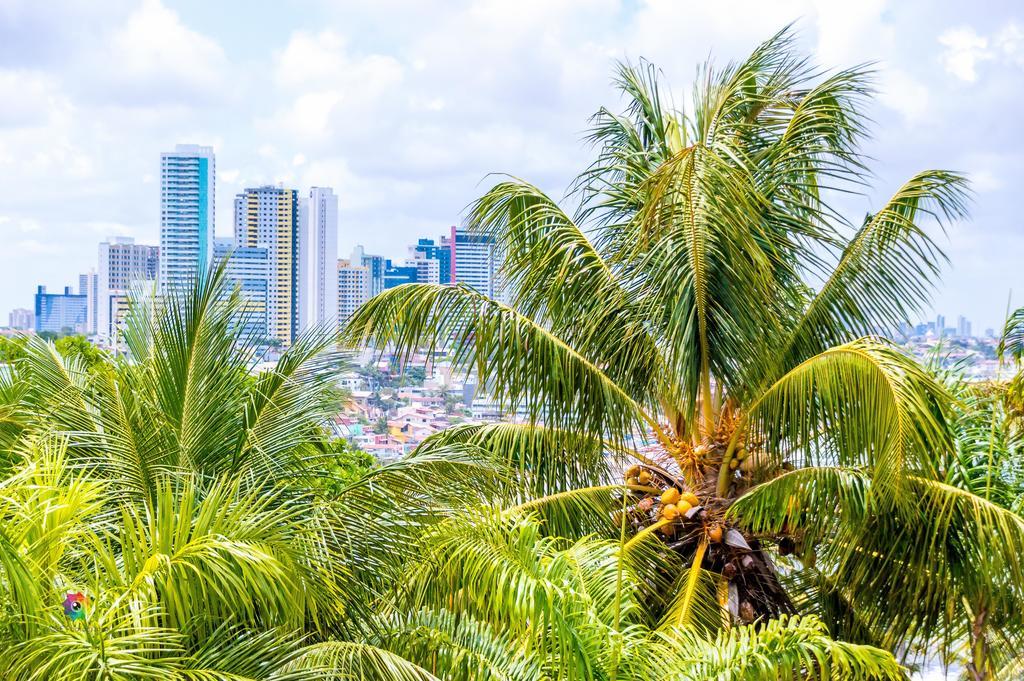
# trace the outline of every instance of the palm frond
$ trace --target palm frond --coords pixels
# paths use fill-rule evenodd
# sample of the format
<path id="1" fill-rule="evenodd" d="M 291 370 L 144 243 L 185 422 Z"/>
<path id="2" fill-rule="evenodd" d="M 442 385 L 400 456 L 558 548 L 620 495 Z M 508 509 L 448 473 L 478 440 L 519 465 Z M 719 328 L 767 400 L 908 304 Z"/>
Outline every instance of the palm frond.
<path id="1" fill-rule="evenodd" d="M 1009 356 L 1019 362 L 1024 356 L 1024 306 L 1015 310 L 1006 320 L 998 349 L 999 357 Z"/>
<path id="2" fill-rule="evenodd" d="M 657 381 L 665 377 L 661 355 L 646 326 L 646 315 L 582 231 L 560 207 L 540 190 L 517 178 L 496 185 L 472 205 L 468 221 L 494 240 L 503 256 L 502 271 L 509 290 L 514 292 L 510 307 L 547 325 L 550 330 L 582 354 L 601 363 L 602 370 L 627 392 L 643 403 L 651 403 Z"/>
<path id="3" fill-rule="evenodd" d="M 829 637 L 823 625 L 813 617 L 791 617 L 722 632 L 713 640 L 706 639 L 689 630 L 677 629 L 662 633 L 662 642 L 668 654 L 663 667 L 672 672 L 665 678 L 675 679 L 770 680 L 787 678 L 836 679 L 906 679 L 906 674 L 890 653 L 876 648 L 835 641 Z"/>
<path id="4" fill-rule="evenodd" d="M 792 331 L 787 346 L 787 363 L 792 364 L 835 345 L 866 334 L 893 332 L 925 303 L 946 257 L 921 226 L 922 218 L 934 218 L 942 223 L 964 217 L 967 197 L 967 179 L 955 173 L 931 170 L 919 173 L 905 183 L 878 213 L 868 217 L 844 249 L 839 261 L 822 287 L 810 302 L 804 314 Z"/>
<path id="5" fill-rule="evenodd" d="M 274 368 L 257 376 L 246 403 L 242 427 L 238 432 L 232 463 L 222 469 L 232 474 L 244 472 L 248 475 L 263 480 L 301 472 L 303 467 L 295 455 L 295 442 L 310 439 L 310 429 L 321 425 L 340 410 L 330 388 L 344 359 L 340 353 L 330 350 L 336 343 L 336 334 L 326 329 L 313 329 L 302 336 L 282 354 Z"/>
<path id="6" fill-rule="evenodd" d="M 490 453 L 521 476 L 532 495 L 539 496 L 574 489 L 611 478 L 610 466 L 624 461 L 625 454 L 604 443 L 601 438 L 584 433 L 562 431 L 533 424 L 503 423 L 492 423 L 481 425 L 460 425 L 449 428 L 425 439 L 416 449 L 421 452 L 429 452 L 438 448 L 461 444 L 478 447 Z"/>
<path id="7" fill-rule="evenodd" d="M 540 681 L 543 677 L 543 661 L 536 651 L 519 640 L 493 629 L 485 623 L 464 615 L 442 610 L 423 609 L 387 618 L 380 627 L 383 633 L 378 636 L 382 646 L 452 681 L 471 681 L 490 679 L 508 681 Z"/>
<path id="8" fill-rule="evenodd" d="M 874 483 L 896 493 L 902 475 L 909 470 L 932 470 L 934 453 L 952 450 L 952 441 L 942 408 L 950 399 L 943 387 L 908 357 L 880 341 L 866 338 L 831 348 L 805 361 L 786 374 L 752 403 L 746 417 L 749 428 L 748 439 L 764 449 L 778 466 L 786 456 L 799 465 L 820 462 L 872 466 Z"/>
<path id="9" fill-rule="evenodd" d="M 532 419 L 565 431 L 600 433 L 615 441 L 622 441 L 644 421 L 655 427 L 659 425 L 621 388 L 598 367 L 545 328 L 516 311 L 467 288 L 424 284 L 408 284 L 382 292 L 360 308 L 348 323 L 348 334 L 351 341 L 383 348 L 392 343 L 405 362 L 417 349 L 431 353 L 449 351 L 454 369 L 475 373 L 481 384 L 510 412 L 526 408 Z"/>
<path id="10" fill-rule="evenodd" d="M 910 651 L 936 644 L 949 651 L 976 610 L 984 609 L 992 614 L 989 624 L 1001 637 L 1003 647 L 1020 650 L 1024 632 L 1014 614 L 1024 607 L 1016 585 L 1024 578 L 1024 518 L 975 494 L 930 478 L 910 476 L 903 491 L 914 503 L 896 503 L 863 472 L 833 468 L 813 468 L 790 472 L 754 489 L 735 503 L 730 512 L 755 533 L 800 533 L 808 546 L 818 545 L 818 564 L 845 599 L 854 606 L 860 617 L 876 624 L 873 628 L 883 644 Z"/>

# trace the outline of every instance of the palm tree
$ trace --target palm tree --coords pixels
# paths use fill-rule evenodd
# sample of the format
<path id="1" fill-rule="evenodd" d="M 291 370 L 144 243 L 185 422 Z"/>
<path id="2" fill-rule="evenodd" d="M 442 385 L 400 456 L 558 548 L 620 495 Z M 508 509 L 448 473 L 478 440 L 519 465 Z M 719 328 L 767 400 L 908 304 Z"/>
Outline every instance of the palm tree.
<path id="1" fill-rule="evenodd" d="M 78 352 L 63 357 L 50 342 L 33 338 L 11 371 L 0 374 L 0 662 L 0 677 L 12 679 L 191 679 L 432 678 L 413 663 L 370 643 L 365 632 L 382 579 L 381 562 L 420 525 L 407 520 L 416 510 L 411 489 L 431 500 L 445 500 L 431 480 L 448 479 L 460 463 L 423 457 L 368 472 L 360 469 L 354 482 L 336 473 L 322 424 L 337 412 L 340 393 L 332 386 L 341 361 L 334 334 L 314 330 L 287 349 L 272 370 L 251 374 L 260 340 L 245 335 L 244 302 L 218 269 L 199 279 L 194 289 L 158 304 L 134 303 L 124 332 L 131 359 L 97 356 L 88 368 Z M 405 523 L 384 534 L 385 499 L 406 495 Z M 489 489 L 469 465 L 459 479 L 476 489 Z M 446 481 L 444 490 L 462 488 Z"/>
<path id="2" fill-rule="evenodd" d="M 603 108 L 593 117 L 590 137 L 598 156 L 571 187 L 572 211 L 521 179 L 502 180 L 471 206 L 468 221 L 503 259 L 504 299 L 492 299 L 464 286 L 404 285 L 372 298 L 348 323 L 349 339 L 396 352 L 406 362 L 416 350 L 447 351 L 455 367 L 475 373 L 510 410 L 526 409 L 527 424 L 457 428 L 430 439 L 421 449 L 436 451 L 488 450 L 530 475 L 529 493 L 519 504 L 544 519 L 543 532 L 557 537 L 602 532 L 620 537 L 624 554 L 657 544 L 674 555 L 638 574 L 643 583 L 668 583 L 646 601 L 662 617 L 711 631 L 793 614 L 817 613 L 833 637 L 885 646 L 907 657 L 976 640 L 962 623 L 981 619 L 1007 646 L 1020 644 L 1023 527 L 968 489 L 947 484 L 948 459 L 956 453 L 954 399 L 948 388 L 877 334 L 904 321 L 925 303 L 945 257 L 926 229 L 964 216 L 967 184 L 957 173 L 932 169 L 915 174 L 875 211 L 854 224 L 843 218 L 835 202 L 866 184 L 867 161 L 860 153 L 871 75 L 863 67 L 823 73 L 795 53 L 788 29 L 763 43 L 742 63 L 701 70 L 688 113 L 669 108 L 653 65 L 621 65 L 616 81 L 627 102 L 622 115 Z"/>
<path id="3" fill-rule="evenodd" d="M 582 535 L 589 519 L 538 499 L 537 490 L 561 488 L 571 476 L 586 475 L 599 451 L 583 436 L 571 456 L 556 460 L 538 439 L 540 458 L 529 462 L 503 447 L 424 448 L 403 460 L 383 466 L 340 471 L 321 425 L 344 397 L 331 385 L 340 360 L 332 335 L 317 331 L 297 341 L 271 370 L 253 374 L 259 340 L 246 337 L 245 302 L 227 288 L 219 269 L 200 279 L 189 294 L 133 305 L 125 331 L 127 355 L 96 357 L 87 368 L 80 353 L 61 355 L 51 342 L 32 340 L 11 371 L 0 374 L 0 658 L 0 676 L 12 679 L 352 679 L 417 681 L 693 678 L 901 678 L 894 656 L 870 646 L 835 641 L 813 614 L 715 632 L 674 617 L 661 623 L 654 604 L 679 556 L 660 547 Z M 524 439 L 500 425 L 461 433 L 470 439 Z"/>

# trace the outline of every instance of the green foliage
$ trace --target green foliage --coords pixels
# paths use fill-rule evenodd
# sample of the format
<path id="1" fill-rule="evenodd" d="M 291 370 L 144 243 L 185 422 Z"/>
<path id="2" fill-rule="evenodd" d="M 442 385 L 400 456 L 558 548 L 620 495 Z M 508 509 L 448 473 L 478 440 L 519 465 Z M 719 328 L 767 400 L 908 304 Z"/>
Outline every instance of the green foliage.
<path id="1" fill-rule="evenodd" d="M 403 459 L 383 465 L 324 434 L 342 399 L 333 380 L 346 361 L 333 334 L 316 329 L 284 349 L 274 369 L 252 374 L 262 346 L 236 322 L 244 303 L 217 269 L 198 279 L 193 290 L 130 306 L 124 334 L 127 356 L 94 354 L 76 340 L 29 339 L 0 380 L 0 674 L 5 678 L 544 680 L 905 678 L 898 659 L 934 649 L 981 677 L 1014 672 L 1022 641 L 1020 428 L 1009 389 L 977 390 L 950 376 L 934 376 L 871 334 L 923 305 L 943 258 L 922 221 L 960 217 L 967 195 L 962 177 L 945 171 L 919 172 L 858 227 L 827 203 L 838 189 L 857 189 L 869 174 L 859 151 L 871 83 L 863 68 L 823 74 L 794 52 L 793 36 L 784 30 L 739 63 L 702 70 L 688 115 L 668 108 L 654 67 L 621 65 L 616 78 L 628 104 L 621 115 L 602 109 L 592 120 L 596 159 L 573 186 L 578 211 L 566 211 L 534 186 L 516 179 L 501 181 L 471 207 L 471 223 L 497 243 L 512 300 L 502 303 L 463 287 L 405 285 L 376 296 L 349 321 L 346 340 L 396 352 L 396 369 L 420 351 L 447 351 L 457 368 L 473 372 L 506 408 L 525 408 L 529 423 L 462 426 L 437 434 Z M 667 518 L 654 496 L 670 484 L 697 494 L 702 507 L 684 522 Z M 86 593 L 85 620 L 72 621 L 61 612 L 65 594 Z M 362 370 L 377 391 L 388 377 L 372 367 Z M 628 460 L 640 461 L 645 473 L 619 477 Z"/>
<path id="2" fill-rule="evenodd" d="M 24 349 L 28 341 L 28 335 L 15 335 L 13 336 L 0 336 L 0 364 L 11 363 L 23 357 L 25 353 Z"/>
<path id="3" fill-rule="evenodd" d="M 411 366 L 403 369 L 400 379 L 400 385 L 405 386 L 415 386 L 422 385 L 426 378 L 426 372 L 424 367 L 420 366 Z"/>
<path id="4" fill-rule="evenodd" d="M 322 494 L 328 498 L 333 498 L 342 490 L 347 488 L 368 474 L 375 465 L 375 460 L 372 455 L 350 445 L 345 439 L 337 438 L 330 440 L 325 440 L 318 445 L 320 461 L 318 467 L 321 471 Z"/>
<path id="5" fill-rule="evenodd" d="M 69 335 L 57 339 L 54 343 L 57 352 L 66 358 L 78 358 L 87 370 L 96 370 L 110 361 L 108 355 L 87 340 L 83 335 Z"/>
<path id="6" fill-rule="evenodd" d="M 414 284 L 389 289 L 362 307 L 348 323 L 347 338 L 398 354 L 400 365 L 419 352 L 445 352 L 457 368 L 474 373 L 507 410 L 525 409 L 528 425 L 456 428 L 427 440 L 422 451 L 496 454 L 529 491 L 499 515 L 480 510 L 469 520 L 438 525 L 423 553 L 434 560 L 408 588 L 431 613 L 457 606 L 475 621 L 497 621 L 505 632 L 525 620 L 534 623 L 527 649 L 542 651 L 550 677 L 666 677 L 636 663 L 631 653 L 657 623 L 684 629 L 671 643 L 682 678 L 801 678 L 818 673 L 843 678 L 900 676 L 874 642 L 911 659 L 927 650 L 987 675 L 1019 651 L 1018 556 L 1021 549 L 1016 467 L 996 452 L 1014 436 L 1012 391 L 970 416 L 960 388 L 916 364 L 881 336 L 926 306 L 946 258 L 930 233 L 964 217 L 971 195 L 962 174 L 929 168 L 911 176 L 863 220 L 846 219 L 831 201 L 847 192 L 862 192 L 871 174 L 860 148 L 867 126 L 872 74 L 862 67 L 825 73 L 797 54 L 788 28 L 735 64 L 702 67 L 686 112 L 670 108 L 655 66 L 621 64 L 615 80 L 627 103 L 622 114 L 602 108 L 591 121 L 596 158 L 571 187 L 567 209 L 527 181 L 503 177 L 471 206 L 468 222 L 500 252 L 507 300 L 492 300 L 471 289 Z M 549 613 L 583 567 L 555 579 L 538 560 L 585 540 L 596 556 L 617 541 L 647 559 L 614 561 L 618 618 L 597 615 L 610 656 L 598 662 L 576 622 Z M 653 494 L 669 484 L 696 493 L 702 510 L 682 523 L 660 515 Z M 638 459 L 651 486 L 616 483 L 622 455 Z M 650 617 L 636 616 L 629 598 L 639 583 L 648 584 Z M 1003 351 L 1014 358 L 1014 324 L 1010 324 Z M 487 600 L 470 592 L 472 583 L 491 586 Z M 439 546 L 460 559 L 446 564 L 434 551 Z M 578 658 L 558 647 L 579 640 Z M 710 539 L 721 529 L 733 543 Z M 516 585 L 494 597 L 497 583 Z"/>

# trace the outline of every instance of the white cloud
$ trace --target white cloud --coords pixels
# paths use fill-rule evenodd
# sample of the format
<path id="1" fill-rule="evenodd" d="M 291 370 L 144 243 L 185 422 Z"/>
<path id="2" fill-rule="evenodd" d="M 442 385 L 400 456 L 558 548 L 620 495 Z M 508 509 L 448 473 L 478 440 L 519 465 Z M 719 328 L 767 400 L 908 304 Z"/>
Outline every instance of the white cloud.
<path id="1" fill-rule="evenodd" d="M 57 254 L 62 252 L 62 248 L 57 244 L 51 241 L 42 241 L 35 239 L 25 239 L 15 242 L 11 248 L 13 253 L 18 254 L 45 255 Z M 69 275 L 68 279 L 72 278 Z"/>
<path id="2" fill-rule="evenodd" d="M 0 68 L 0 100 L 3 104 L 0 108 L 0 127 L 27 126 L 37 126 L 57 117 L 69 115 L 71 109 L 71 102 L 60 93 L 56 79 L 46 73 L 32 70 L 16 70 Z"/>
<path id="3" fill-rule="evenodd" d="M 177 104 L 187 106 L 193 103 L 222 97 L 228 84 L 227 73 L 228 64 L 224 51 L 216 41 L 184 25 L 177 14 L 163 5 L 159 0 L 143 0 L 140 6 L 128 16 L 124 23 L 114 29 L 108 38 L 109 46 L 97 53 L 96 62 L 88 67 L 102 69 L 90 79 L 109 98 L 118 103 L 144 106 Z"/>
<path id="4" fill-rule="evenodd" d="M 0 215 L 0 233 L 7 232 L 11 230 L 15 230 L 22 233 L 38 232 L 41 226 L 37 220 L 30 218 L 14 218 L 4 215 Z"/>
<path id="5" fill-rule="evenodd" d="M 1016 130 L 1006 112 L 1018 109 L 1024 33 L 1004 12 L 979 11 L 972 29 L 947 4 L 877 0 L 843 4 L 829 0 L 730 0 L 699 4 L 665 0 L 456 0 L 250 3 L 242 14 L 225 11 L 216 3 L 175 3 L 168 0 L 52 0 L 46 3 L 19 0 L 12 20 L 9 0 L 0 0 L 0 204 L 9 221 L 0 223 L 3 236 L 60 244 L 61 257 L 35 258 L 32 270 L 0 253 L 0 307 L 22 305 L 36 283 L 62 284 L 95 262 L 96 229 L 121 228 L 148 242 L 158 233 L 158 153 L 180 142 L 212 144 L 218 153 L 218 236 L 230 235 L 233 194 L 247 186 L 282 180 L 302 189 L 311 184 L 334 185 L 340 197 L 343 251 L 357 240 L 388 256 L 400 256 L 414 237 L 440 233 L 499 171 L 519 175 L 557 196 L 592 157 L 582 139 L 589 115 L 604 105 L 617 109 L 621 103 L 610 83 L 615 59 L 647 57 L 663 71 L 675 104 L 687 105 L 695 66 L 711 55 L 718 64 L 745 57 L 753 46 L 795 19 L 798 45 L 820 65 L 833 68 L 877 60 L 880 97 L 866 108 L 880 139 L 865 150 L 878 160 L 880 195 L 921 167 L 960 167 L 973 176 L 980 210 L 1022 183 Z M 994 211 L 984 216 L 984 229 L 1010 231 L 1018 226 Z M 40 228 L 26 233 L 12 221 L 32 218 Z M 1015 154 L 997 158 L 981 155 L 1004 146 Z M 979 82 L 967 101 L 961 87 L 972 78 Z M 997 246 L 991 257 L 1011 257 Z"/>
<path id="6" fill-rule="evenodd" d="M 844 66 L 864 61 L 865 48 L 868 44 L 875 55 L 893 40 L 892 29 L 881 21 L 887 5 L 886 0 L 862 0 L 858 2 L 837 2 L 833 0 L 813 0 L 813 6 L 817 31 L 816 58 L 818 62 L 829 67 Z"/>
<path id="7" fill-rule="evenodd" d="M 1024 67 L 1024 30 L 1016 22 L 1011 22 L 998 31 L 994 41 L 995 46 L 1006 59 L 1019 66 Z"/>
<path id="8" fill-rule="evenodd" d="M 1005 183 L 991 169 L 983 168 L 969 173 L 970 182 L 973 189 L 981 193 L 999 190 L 1005 187 Z"/>
<path id="9" fill-rule="evenodd" d="M 907 122 L 918 122 L 925 118 L 931 110 L 930 89 L 924 84 L 916 80 L 902 70 L 890 67 L 882 70 L 879 79 L 879 96 L 882 103 L 886 106 L 899 112 Z"/>
<path id="10" fill-rule="evenodd" d="M 285 49 L 276 55 L 275 80 L 284 87 L 300 87 L 318 83 L 322 85 L 324 80 L 329 80 L 340 75 L 345 65 L 344 51 L 345 43 L 342 37 L 331 29 L 314 34 L 306 31 L 297 31 L 293 33 Z"/>
<path id="11" fill-rule="evenodd" d="M 939 36 L 939 41 L 945 48 L 941 58 L 947 71 L 961 80 L 974 83 L 978 79 L 980 66 L 984 63 L 989 63 L 1024 68 L 1024 29 L 1012 20 L 990 35 L 979 34 L 972 26 L 962 26 L 948 29 Z"/>
<path id="12" fill-rule="evenodd" d="M 336 133 L 343 134 L 346 124 L 362 133 L 358 126 L 371 125 L 384 107 L 381 100 L 398 95 L 404 75 L 403 65 L 396 57 L 376 54 L 358 55 L 347 53 L 345 40 L 333 31 L 328 30 L 315 34 L 299 30 L 292 34 L 286 47 L 274 55 L 274 79 L 281 92 L 279 100 L 287 104 L 271 116 L 258 118 L 257 126 L 268 131 L 281 128 L 289 135 L 307 140 L 322 140 Z M 335 121 L 341 108 L 344 112 L 343 121 Z"/>
<path id="13" fill-rule="evenodd" d="M 993 53 L 989 47 L 989 40 L 975 31 L 972 27 L 966 26 L 946 30 L 938 38 L 939 42 L 946 48 L 942 56 L 942 60 L 947 72 L 964 81 L 973 82 L 977 80 L 977 64 L 993 59 Z"/>

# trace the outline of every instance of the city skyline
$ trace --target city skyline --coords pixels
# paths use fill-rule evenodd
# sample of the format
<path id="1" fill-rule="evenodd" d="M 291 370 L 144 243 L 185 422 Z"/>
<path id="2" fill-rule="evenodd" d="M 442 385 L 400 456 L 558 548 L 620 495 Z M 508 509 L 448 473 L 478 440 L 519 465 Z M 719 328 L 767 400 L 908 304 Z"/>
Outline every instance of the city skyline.
<path id="1" fill-rule="evenodd" d="M 243 315 L 239 318 L 249 337 L 257 342 L 287 346 L 309 328 L 337 326 L 373 295 L 406 283 L 446 284 L 463 283 L 499 300 L 503 292 L 497 270 L 498 260 L 492 239 L 456 225 L 436 239 L 421 237 L 407 247 L 408 257 L 402 261 L 366 253 L 358 244 L 348 259 L 338 258 L 338 198 L 331 187 L 313 185 L 306 195 L 281 183 L 244 188 L 232 200 L 232 237 L 215 236 L 216 156 L 213 146 L 178 143 L 172 151 L 161 152 L 160 246 L 138 244 L 131 236 L 111 236 L 98 244 L 96 264 L 78 275 L 78 292 L 67 286 L 62 293 L 47 292 L 46 285 L 38 284 L 32 311 L 16 308 L 9 313 L 10 328 L 60 334 L 83 334 L 101 346 L 117 348 L 119 333 L 133 295 L 168 297 L 191 287 L 196 278 L 214 267 L 223 268 L 227 286 L 241 292 Z"/>
<path id="2" fill-rule="evenodd" d="M 615 60 L 648 58 L 663 70 L 678 106 L 686 105 L 693 65 L 711 55 L 720 63 L 744 55 L 771 30 L 795 20 L 801 43 L 826 68 L 876 61 L 878 95 L 868 106 L 876 137 L 865 148 L 877 170 L 867 195 L 842 201 L 843 214 L 853 223 L 875 208 L 907 177 L 924 166 L 967 172 L 976 193 L 970 221 L 954 225 L 940 241 L 950 256 L 933 308 L 966 313 L 981 327 L 1001 325 L 1009 289 L 1024 297 L 1024 276 L 1017 260 L 1024 247 L 1013 189 L 1024 182 L 1024 144 L 1013 116 L 1024 88 L 1024 16 L 1013 2 L 991 2 L 967 17 L 958 3 L 832 3 L 805 1 L 692 6 L 665 2 L 525 2 L 512 9 L 489 3 L 277 3 L 247 7 L 245 32 L 228 5 L 195 1 L 119 0 L 103 4 L 15 2 L 0 12 L 0 94 L 8 104 L 0 117 L 0 231 L 7 247 L 0 255 L 0 309 L 28 308 L 36 282 L 55 289 L 76 282 L 62 274 L 86 271 L 96 242 L 112 234 L 155 245 L 158 238 L 159 152 L 184 139 L 217 148 L 219 181 L 215 237 L 230 237 L 231 198 L 244 187 L 281 182 L 294 186 L 332 185 L 340 200 L 339 252 L 344 256 L 357 244 L 394 258 L 417 237 L 459 222 L 464 208 L 486 190 L 494 171 L 529 178 L 557 198 L 589 159 L 584 121 L 601 106 L 618 107 L 610 82 Z"/>

